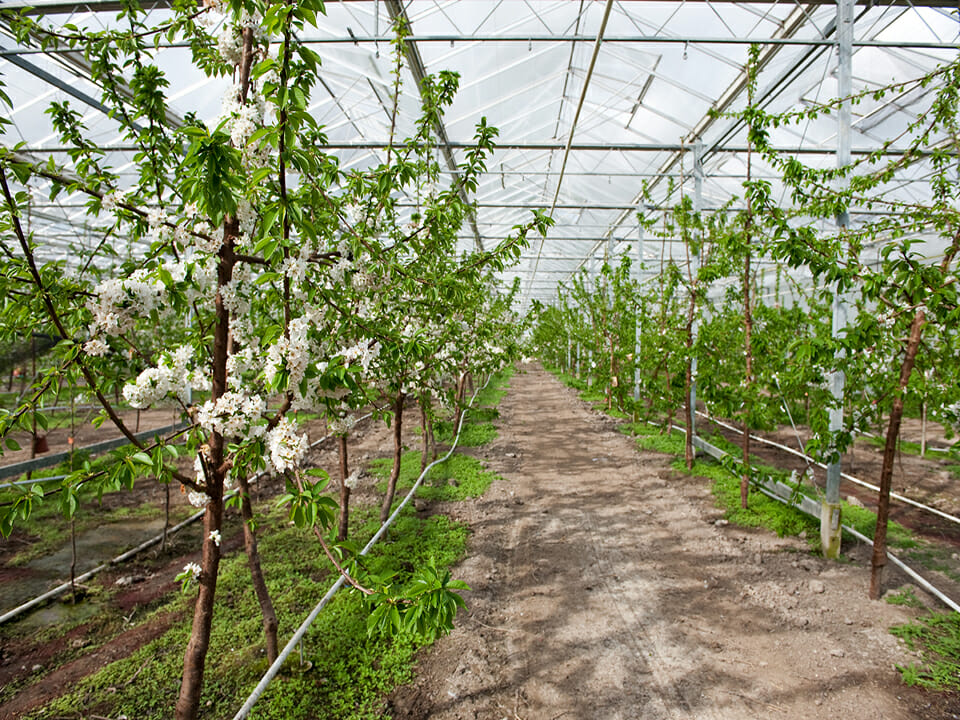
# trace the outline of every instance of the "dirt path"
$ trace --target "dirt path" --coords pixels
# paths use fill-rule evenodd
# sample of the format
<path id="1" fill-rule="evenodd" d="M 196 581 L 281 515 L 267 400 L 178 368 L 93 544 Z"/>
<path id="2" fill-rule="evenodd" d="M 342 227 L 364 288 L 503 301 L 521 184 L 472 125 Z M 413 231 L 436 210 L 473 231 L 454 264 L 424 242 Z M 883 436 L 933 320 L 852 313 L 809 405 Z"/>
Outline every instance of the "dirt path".
<path id="1" fill-rule="evenodd" d="M 458 513 L 474 527 L 470 554 L 455 574 L 474 588 L 466 594 L 469 610 L 458 619 L 458 628 L 422 657 L 416 680 L 389 698 L 394 718 L 553 720 L 636 718 L 845 718 L 941 718 L 958 711 L 957 699 L 905 688 L 892 666 L 911 659 L 887 628 L 916 616 L 916 611 L 866 600 L 868 572 L 856 547 L 854 563 L 832 564 L 806 554 L 806 542 L 725 526 L 704 481 L 675 474 L 665 456 L 638 451 L 632 441 L 542 370 L 531 366 L 513 379 L 511 392 L 501 405 L 500 436 L 486 453 L 490 467 L 505 476 L 483 497 Z"/>

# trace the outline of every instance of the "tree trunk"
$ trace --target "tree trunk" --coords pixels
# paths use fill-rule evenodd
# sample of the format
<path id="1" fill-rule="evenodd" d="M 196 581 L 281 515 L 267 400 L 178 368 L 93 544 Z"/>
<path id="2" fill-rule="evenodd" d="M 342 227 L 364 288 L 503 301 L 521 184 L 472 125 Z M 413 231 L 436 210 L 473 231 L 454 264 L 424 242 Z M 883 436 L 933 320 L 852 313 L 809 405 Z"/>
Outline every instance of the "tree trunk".
<path id="1" fill-rule="evenodd" d="M 691 392 L 693 380 L 692 367 L 693 335 L 693 325 L 696 308 L 696 298 L 695 287 L 691 286 L 685 333 L 686 363 L 684 387 L 685 391 L 684 407 L 685 411 L 685 462 L 688 470 L 692 470 L 694 458 L 693 438 L 694 416 L 695 409 L 691 402 Z"/>
<path id="2" fill-rule="evenodd" d="M 428 418 L 426 431 L 429 439 L 430 453 L 430 461 L 433 462 L 438 459 L 438 450 L 434 430 L 434 425 L 432 418 Z M 427 407 L 432 410 L 432 401 L 430 395 L 427 394 L 426 399 Z"/>
<path id="3" fill-rule="evenodd" d="M 249 484 L 246 477 L 241 475 L 238 479 L 238 483 L 241 494 L 241 514 L 243 522 L 244 544 L 253 586 L 260 606 L 268 661 L 272 664 L 279 655 L 278 640 L 278 622 L 275 610 L 263 575 L 255 532 Z"/>
<path id="4" fill-rule="evenodd" d="M 463 411 L 463 403 L 465 394 L 466 380 L 466 373 L 463 373 L 459 378 L 455 395 L 455 412 L 451 434 L 451 438 L 455 437 L 459 426 Z"/>
<path id="5" fill-rule="evenodd" d="M 387 492 L 381 508 L 380 519 L 382 525 L 389 518 L 398 478 L 399 478 L 402 455 L 402 418 L 404 398 L 404 394 L 401 390 L 397 395 L 395 403 L 394 424 L 393 430 L 394 448 L 393 464 L 388 482 Z"/>
<path id="6" fill-rule="evenodd" d="M 219 548 L 210 534 L 221 530 L 223 515 L 223 490 L 226 471 L 223 467 L 225 439 L 217 432 L 211 432 L 206 457 L 206 493 L 209 498 L 204 519 L 204 529 L 199 593 L 196 601 L 190 640 L 186 650 L 180 692 L 175 711 L 176 720 L 194 720 L 197 716 L 214 610 L 214 601 L 220 557 Z M 215 320 L 213 346 L 211 399 L 214 403 L 227 389 L 226 371 L 229 321 L 229 312 L 224 304 L 222 294 L 218 289 L 215 302 Z M 224 242 L 220 250 L 218 266 L 218 288 L 222 288 L 230 283 L 235 262 L 234 243 L 240 224 L 232 217 L 224 222 Z"/>
<path id="7" fill-rule="evenodd" d="M 881 474 L 876 528 L 874 535 L 869 597 L 874 600 L 880 599 L 882 580 L 882 572 L 887 560 L 886 543 L 892 475 L 898 438 L 903 412 L 903 393 L 909 381 L 921 341 L 923 326 L 927 320 L 922 310 L 916 313 L 912 322 L 905 356 L 902 364 L 898 386 L 893 399 L 885 441 Z"/>
<path id="8" fill-rule="evenodd" d="M 205 666 L 205 659 L 208 649 L 213 616 L 214 600 L 220 556 L 219 549 L 211 536 L 212 531 L 219 531 L 222 526 L 223 512 L 222 481 L 220 477 L 220 482 L 212 481 L 207 489 L 209 498 L 203 524 L 204 534 L 198 596 L 195 606 L 191 635 L 185 654 L 183 673 L 179 697 L 176 705 L 175 716 L 177 720 L 194 720 L 197 716 Z"/>
<path id="9" fill-rule="evenodd" d="M 349 473 L 348 460 L 347 435 L 339 435 L 337 438 L 341 481 L 340 484 L 340 515 L 338 527 L 337 541 L 342 542 L 346 540 L 348 536 L 349 520 L 349 502 L 351 490 L 346 484 Z"/>

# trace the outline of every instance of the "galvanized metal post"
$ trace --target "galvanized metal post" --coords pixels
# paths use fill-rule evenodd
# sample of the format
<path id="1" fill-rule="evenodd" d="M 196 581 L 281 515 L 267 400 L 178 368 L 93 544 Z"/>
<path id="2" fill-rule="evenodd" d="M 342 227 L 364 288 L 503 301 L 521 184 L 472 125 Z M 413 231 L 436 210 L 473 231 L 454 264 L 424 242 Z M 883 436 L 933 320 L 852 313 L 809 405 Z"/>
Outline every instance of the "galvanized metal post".
<path id="1" fill-rule="evenodd" d="M 838 168 L 851 163 L 851 132 L 852 120 L 850 96 L 852 92 L 852 54 L 854 11 L 854 0 L 837 0 L 838 90 L 842 100 L 838 117 L 838 137 L 837 158 Z M 840 497 L 841 463 L 839 458 L 829 463 L 827 469 L 826 495 L 821 510 L 821 543 L 824 556 L 833 559 L 839 557 L 841 546 L 840 516 L 841 512 Z M 843 401 L 845 378 L 842 368 L 838 367 L 830 376 L 830 389 L 834 402 L 829 418 L 829 430 L 833 439 L 843 429 Z M 832 337 L 839 338 L 847 324 L 847 302 L 839 287 L 834 292 L 832 307 Z M 844 212 L 836 217 L 839 232 L 843 234 L 849 223 L 848 213 Z M 843 360 L 843 356 L 839 354 L 836 359 L 839 365 Z"/>
<path id="2" fill-rule="evenodd" d="M 635 402 L 639 402 L 640 398 L 640 364 L 642 333 L 642 317 L 640 313 L 640 309 L 638 306 L 635 327 L 634 370 L 634 386 L 633 397 Z M 638 230 L 637 259 L 635 276 L 640 289 L 643 280 L 644 270 L 643 264 L 644 260 L 644 228 L 642 222 L 638 222 Z"/>
<path id="3" fill-rule="evenodd" d="M 692 436 L 696 437 L 696 410 L 698 361 L 695 350 L 696 343 L 698 338 L 699 322 L 699 314 L 695 311 L 691 329 L 693 350 L 693 355 L 691 359 L 691 373 L 690 400 L 691 414 L 690 419 Z M 693 209 L 696 214 L 702 211 L 702 194 L 703 174 L 702 157 L 703 145 L 699 138 L 694 145 L 694 166 L 693 170 L 694 186 Z M 700 264 L 699 248 L 690 255 L 691 275 L 695 283 Z M 691 292 L 695 289 L 691 287 Z"/>

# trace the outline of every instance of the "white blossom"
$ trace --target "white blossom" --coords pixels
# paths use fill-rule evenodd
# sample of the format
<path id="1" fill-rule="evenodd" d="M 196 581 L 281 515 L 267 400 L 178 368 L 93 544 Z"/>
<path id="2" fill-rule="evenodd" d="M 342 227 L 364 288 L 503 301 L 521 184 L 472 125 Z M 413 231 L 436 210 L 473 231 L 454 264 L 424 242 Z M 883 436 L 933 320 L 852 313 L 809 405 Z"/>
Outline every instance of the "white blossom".
<path id="1" fill-rule="evenodd" d="M 197 411 L 197 421 L 206 432 L 217 432 L 225 438 L 232 439 L 248 436 L 259 437 L 264 433 L 264 427 L 259 422 L 266 410 L 266 401 L 260 395 L 249 395 L 236 391 L 224 392 L 216 401 L 208 400 Z"/>
<path id="2" fill-rule="evenodd" d="M 269 453 L 269 462 L 275 471 L 280 473 L 297 468 L 306 453 L 308 444 L 306 436 L 297 434 L 297 424 L 288 418 L 284 416 L 275 428 L 267 433 L 267 445 Z"/>
<path id="3" fill-rule="evenodd" d="M 222 537 L 220 531 L 215 529 L 210 531 L 209 537 L 215 544 L 218 548 L 221 544 Z"/>
<path id="4" fill-rule="evenodd" d="M 109 346 L 104 342 L 95 338 L 86 342 L 83 346 L 83 350 L 89 355 L 95 357 L 101 357 L 106 355 L 109 350 Z"/>
<path id="5" fill-rule="evenodd" d="M 344 481 L 344 485 L 348 488 L 352 490 L 358 486 L 362 471 L 358 468 L 353 471 Z"/>
<path id="6" fill-rule="evenodd" d="M 194 375 L 188 366 L 192 360 L 192 350 L 187 346 L 182 346 L 169 355 L 162 358 L 157 367 L 148 368 L 141 372 L 133 383 L 126 384 L 123 389 L 124 399 L 134 408 L 143 409 L 171 395 L 186 403 Z"/>
<path id="7" fill-rule="evenodd" d="M 126 202 L 125 194 L 121 190 L 116 190 L 103 196 L 101 202 L 101 208 L 106 211 L 113 211 L 120 205 Z"/>

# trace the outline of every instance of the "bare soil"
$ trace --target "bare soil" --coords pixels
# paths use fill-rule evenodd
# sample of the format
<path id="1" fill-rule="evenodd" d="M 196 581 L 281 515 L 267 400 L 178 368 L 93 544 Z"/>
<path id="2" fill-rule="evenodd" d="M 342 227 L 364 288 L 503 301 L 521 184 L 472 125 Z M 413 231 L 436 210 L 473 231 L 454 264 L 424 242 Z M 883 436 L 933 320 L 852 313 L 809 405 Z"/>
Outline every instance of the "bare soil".
<path id="1" fill-rule="evenodd" d="M 468 557 L 454 573 L 473 587 L 465 595 L 469 609 L 459 617 L 455 631 L 421 656 L 416 681 L 392 693 L 388 707 L 394 718 L 547 720 L 583 718 L 796 718 L 904 718 L 952 718 L 960 714 L 958 697 L 904 687 L 894 665 L 916 660 L 887 629 L 915 618 L 918 611 L 866 599 L 869 575 L 865 548 L 847 547 L 843 562 L 830 563 L 809 554 L 806 542 L 724 524 L 705 480 L 674 473 L 666 456 L 640 451 L 617 427 L 537 366 L 526 366 L 501 405 L 500 436 L 485 452 L 490 467 L 503 475 L 480 500 L 450 508 L 474 528 Z M 888 570 L 887 586 L 896 587 L 904 581 Z"/>
<path id="2" fill-rule="evenodd" d="M 88 583 L 86 603 L 94 603 L 89 620 L 61 633 L 53 632 L 35 617 L 28 615 L 0 628 L 0 720 L 14 720 L 58 697 L 77 682 L 116 660 L 132 653 L 161 634 L 177 619 L 167 614 L 143 624 L 137 622 L 167 594 L 178 592 L 179 585 L 173 580 L 186 563 L 199 561 L 200 525 L 196 524 L 172 536 L 166 552 L 156 548 L 143 552 L 127 563 L 109 568 Z M 381 424 L 368 420 L 356 426 L 351 436 L 352 463 L 389 454 L 390 431 Z M 159 502 L 164 493 L 155 481 L 140 480 L 132 491 L 104 496 L 104 505 Z M 337 467 L 335 443 L 329 438 L 308 452 L 307 463 L 332 470 Z M 229 511 L 224 532 L 223 549 L 225 553 L 243 552 L 242 531 L 235 511 Z M 27 581 L 33 573 L 29 569 L 0 566 L 0 607 L 13 607 L 5 601 L 5 584 Z M 252 487 L 254 502 L 272 497 L 283 489 L 283 481 L 267 477 Z M 55 618 L 68 609 L 66 602 L 54 601 L 37 612 Z M 313 421 L 305 425 L 311 440 L 323 437 L 326 429 L 321 421 Z M 0 560 L 10 555 L 9 540 L 0 542 Z M 3 694 L 4 686 L 23 686 L 15 695 Z M 25 631 L 18 628 L 22 622 L 40 629 Z M 174 491 L 175 503 L 182 504 L 187 500 Z M 106 557 L 118 554 L 126 547 L 116 547 Z M 143 538 L 130 538 L 130 547 Z"/>
<path id="3" fill-rule="evenodd" d="M 960 716 L 959 698 L 904 687 L 893 665 L 916 660 L 887 629 L 916 617 L 918 611 L 867 600 L 867 554 L 863 548 L 848 548 L 843 563 L 828 563 L 808 554 L 806 542 L 722 524 L 706 481 L 672 472 L 668 457 L 641 451 L 608 420 L 537 366 L 526 366 L 502 404 L 498 440 L 472 451 L 502 476 L 482 499 L 460 503 L 417 504 L 421 513 L 445 512 L 472 526 L 470 553 L 454 573 L 472 586 L 454 632 L 421 655 L 417 679 L 389 696 L 386 709 L 396 718 L 586 719 L 645 718 L 950 718 Z M 59 695 L 66 688 L 163 631 L 165 619 L 131 627 L 163 594 L 177 591 L 171 577 L 194 555 L 197 544 L 185 536 L 164 553 L 148 552 L 134 562 L 101 575 L 93 584 L 103 603 L 102 615 L 51 639 L 49 633 L 0 635 L 0 684 L 17 683 L 24 689 L 0 707 L 0 719 L 16 718 Z M 351 437 L 351 465 L 390 454 L 390 430 L 367 421 Z M 333 442 L 321 444 L 309 459 L 321 467 L 336 468 Z M 356 501 L 378 500 L 370 482 L 362 482 Z M 224 537 L 228 551 L 242 552 L 236 528 Z M 409 418 L 405 440 L 415 447 L 415 417 Z M 258 491 L 268 497 L 280 488 L 265 483 Z M 888 571 L 887 585 L 896 587 L 904 581 Z M 145 497 L 157 491 L 144 485 Z"/>
<path id="4" fill-rule="evenodd" d="M 926 552 L 902 554 L 912 562 L 915 555 L 926 563 L 916 566 L 930 582 L 956 602 L 960 599 L 960 524 L 891 497 L 890 519 L 908 528 L 936 549 L 931 561 L 925 561 Z M 892 478 L 892 491 L 946 513 L 960 517 L 960 481 L 950 467 L 957 464 L 946 458 L 944 453 L 929 451 L 925 457 L 902 452 L 897 455 Z M 862 481 L 878 485 L 882 466 L 882 449 L 861 436 L 841 459 L 842 471 Z M 800 473 L 808 469 L 813 473 L 815 483 L 822 491 L 826 482 L 826 471 L 820 467 L 807 465 L 806 461 L 791 453 L 763 443 L 751 441 L 751 454 L 767 465 Z M 841 497 L 876 512 L 879 493 L 844 478 L 841 482 Z M 808 437 L 808 430 L 802 426 L 795 431 L 790 427 L 771 432 L 755 432 L 751 434 L 797 449 Z M 920 437 L 920 421 L 913 418 L 905 418 L 901 437 L 918 442 Z M 949 447 L 940 424 L 928 423 L 927 433 L 935 447 Z M 726 439 L 739 445 L 742 436 L 723 427 L 706 422 L 701 427 L 720 432 Z"/>

